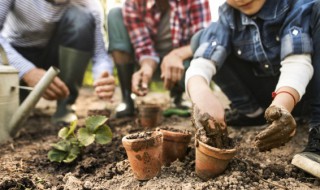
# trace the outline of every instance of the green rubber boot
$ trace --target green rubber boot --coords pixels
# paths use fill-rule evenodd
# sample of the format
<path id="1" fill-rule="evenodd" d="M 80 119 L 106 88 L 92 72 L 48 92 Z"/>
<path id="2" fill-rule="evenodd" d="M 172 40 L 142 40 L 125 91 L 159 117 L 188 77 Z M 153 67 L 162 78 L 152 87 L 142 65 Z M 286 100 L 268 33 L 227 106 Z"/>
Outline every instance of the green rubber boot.
<path id="1" fill-rule="evenodd" d="M 125 64 L 116 64 L 119 80 L 121 89 L 122 97 L 122 102 L 117 106 L 116 111 L 116 118 L 130 117 L 134 115 L 134 102 L 132 98 L 131 97 L 131 90 L 132 74 L 133 76 L 135 66 L 134 63 L 127 63 Z"/>
<path id="2" fill-rule="evenodd" d="M 79 89 L 81 86 L 83 80 L 84 74 L 90 59 L 92 57 L 92 53 L 78 50 L 71 48 L 60 46 L 59 49 L 59 64 L 60 72 L 59 76 L 64 83 L 66 84 L 69 89 L 70 93 L 68 97 L 57 101 L 57 107 L 56 111 L 52 117 L 52 123 L 57 125 L 58 124 L 64 124 L 69 123 L 77 119 L 77 116 L 75 112 L 74 104 L 77 98 L 79 93 Z"/>

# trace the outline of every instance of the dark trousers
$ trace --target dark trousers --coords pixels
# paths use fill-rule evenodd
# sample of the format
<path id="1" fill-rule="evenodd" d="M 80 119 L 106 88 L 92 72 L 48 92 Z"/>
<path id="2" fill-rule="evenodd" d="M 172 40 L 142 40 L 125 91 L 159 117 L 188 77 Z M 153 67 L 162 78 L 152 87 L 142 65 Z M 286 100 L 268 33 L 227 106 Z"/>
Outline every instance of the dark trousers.
<path id="1" fill-rule="evenodd" d="M 66 11 L 58 23 L 53 34 L 45 48 L 35 47 L 14 47 L 22 56 L 31 62 L 37 67 L 42 68 L 46 70 L 51 66 L 55 66 L 59 68 L 59 59 L 59 46 L 62 46 L 75 49 L 76 50 L 84 51 L 93 53 L 94 45 L 94 41 L 95 21 L 93 16 L 86 8 L 79 6 L 70 6 Z M 23 90 L 20 91 L 22 101 L 28 93 Z"/>

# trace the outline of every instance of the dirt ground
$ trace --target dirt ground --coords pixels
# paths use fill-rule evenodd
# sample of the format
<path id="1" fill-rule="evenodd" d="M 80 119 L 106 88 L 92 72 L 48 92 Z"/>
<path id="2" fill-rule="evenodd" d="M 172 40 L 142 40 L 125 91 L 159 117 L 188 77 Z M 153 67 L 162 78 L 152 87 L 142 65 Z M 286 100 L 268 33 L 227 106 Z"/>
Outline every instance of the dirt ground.
<path id="1" fill-rule="evenodd" d="M 208 181 L 202 181 L 195 173 L 195 154 L 193 139 L 189 146 L 187 157 L 184 162 L 176 161 L 168 167 L 163 167 L 160 175 L 148 181 L 137 181 L 133 177 L 126 154 L 121 142 L 122 137 L 127 134 L 142 131 L 134 118 L 127 120 L 118 120 L 110 119 L 109 123 L 114 135 L 112 143 L 107 145 L 92 145 L 86 148 L 81 157 L 71 164 L 51 163 L 46 156 L 50 148 L 50 144 L 57 142 L 57 133 L 60 127 L 50 124 L 50 118 L 55 109 L 55 103 L 41 100 L 16 138 L 0 146 L 0 190 L 9 189 L 34 189 L 71 190 L 90 189 L 94 190 L 111 189 L 179 189 L 183 190 L 202 189 L 320 189 L 320 180 L 298 169 L 290 164 L 293 156 L 302 150 L 307 141 L 307 127 L 303 125 L 298 126 L 297 135 L 285 146 L 261 154 L 252 144 L 254 137 L 263 127 L 258 127 L 229 129 L 230 136 L 236 139 L 238 150 L 237 155 L 230 163 L 226 171 L 220 176 Z M 115 99 L 113 103 L 107 103 L 92 96 L 92 88 L 82 88 L 80 97 L 76 104 L 79 117 L 79 125 L 81 125 L 86 117 L 88 109 L 114 109 L 119 99 Z M 194 132 L 190 118 L 182 118 L 174 116 L 169 118 L 164 118 L 161 126 L 171 125 L 188 129 Z M 169 105 L 169 97 L 167 93 L 152 93 L 143 99 L 137 99 L 138 103 L 142 101 L 161 103 L 164 108 Z M 227 105 L 227 100 L 217 90 L 217 94 Z"/>

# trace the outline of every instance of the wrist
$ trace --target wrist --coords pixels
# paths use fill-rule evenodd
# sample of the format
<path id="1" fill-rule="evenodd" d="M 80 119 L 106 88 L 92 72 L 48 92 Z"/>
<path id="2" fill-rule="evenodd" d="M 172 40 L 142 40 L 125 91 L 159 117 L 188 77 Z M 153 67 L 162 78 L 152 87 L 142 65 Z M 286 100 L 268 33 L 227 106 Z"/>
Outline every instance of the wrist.
<path id="1" fill-rule="evenodd" d="M 157 66 L 157 64 L 154 60 L 150 59 L 144 59 L 142 62 L 141 60 L 140 67 L 143 69 L 151 70 L 152 72 L 152 73 L 156 70 Z"/>

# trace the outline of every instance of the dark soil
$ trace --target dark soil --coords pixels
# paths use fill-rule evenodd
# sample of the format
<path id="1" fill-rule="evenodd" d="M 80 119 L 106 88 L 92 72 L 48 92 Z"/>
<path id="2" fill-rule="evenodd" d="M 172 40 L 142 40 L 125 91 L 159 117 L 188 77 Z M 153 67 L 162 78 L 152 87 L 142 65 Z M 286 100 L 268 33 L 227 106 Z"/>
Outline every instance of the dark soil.
<path id="1" fill-rule="evenodd" d="M 229 128 L 229 136 L 235 140 L 238 151 L 236 157 L 232 159 L 226 171 L 221 175 L 213 179 L 203 182 L 195 173 L 195 160 L 194 137 L 189 145 L 187 155 L 184 161 L 175 161 L 168 167 L 163 167 L 160 175 L 148 181 L 143 182 L 135 180 L 131 171 L 125 150 L 122 145 L 121 139 L 125 135 L 138 132 L 143 132 L 142 128 L 138 126 L 135 118 L 128 118 L 120 120 L 109 119 L 109 124 L 113 132 L 113 138 L 112 143 L 105 145 L 94 144 L 84 149 L 83 154 L 73 164 L 52 163 L 48 160 L 47 155 L 51 144 L 58 141 L 57 133 L 61 127 L 50 125 L 50 118 L 55 109 L 55 103 L 42 101 L 25 124 L 25 126 L 13 140 L 0 146 L 0 190 L 33 189 L 68 190 L 87 189 L 97 190 L 112 189 L 158 189 L 202 190 L 221 189 L 253 189 L 320 189 L 320 180 L 302 171 L 290 164 L 293 156 L 303 150 L 307 142 L 308 128 L 304 125 L 299 125 L 296 134 L 291 141 L 284 146 L 265 152 L 260 152 L 253 146 L 254 136 L 265 127 L 236 128 L 238 129 Z M 102 109 L 107 108 L 113 110 L 120 98 L 115 98 L 114 103 L 107 103 L 97 99 L 93 94 L 92 89 L 85 88 L 81 90 L 81 96 L 77 102 L 77 112 L 79 116 L 79 125 L 82 125 L 87 115 L 88 109 Z M 195 133 L 190 118 L 173 117 L 164 118 L 160 126 L 180 126 L 179 129 L 187 129 Z M 168 93 L 152 93 L 143 99 L 144 101 L 168 105 L 169 99 Z M 216 92 L 226 103 L 225 97 Z M 137 99 L 138 104 L 142 99 Z"/>
<path id="2" fill-rule="evenodd" d="M 148 131 L 149 132 L 142 132 L 128 135 L 126 138 L 129 139 L 146 139 L 151 137 L 152 136 L 152 132 Z"/>
<path id="3" fill-rule="evenodd" d="M 186 134 L 191 134 L 193 133 L 189 130 L 185 129 L 179 129 L 166 126 L 164 127 L 160 127 L 159 129 L 165 130 L 173 132 L 181 133 Z"/>

